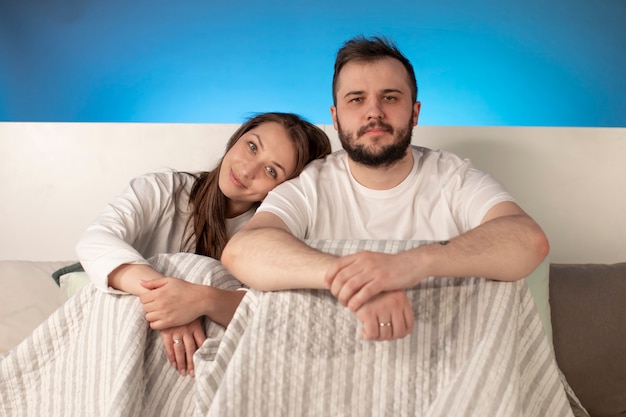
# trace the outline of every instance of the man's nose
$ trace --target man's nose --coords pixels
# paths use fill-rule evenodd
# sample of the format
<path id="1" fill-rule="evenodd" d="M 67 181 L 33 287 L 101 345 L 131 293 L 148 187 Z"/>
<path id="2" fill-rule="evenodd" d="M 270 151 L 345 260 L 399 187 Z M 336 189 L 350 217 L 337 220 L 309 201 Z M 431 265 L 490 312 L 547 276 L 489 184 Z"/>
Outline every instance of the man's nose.
<path id="1" fill-rule="evenodd" d="M 380 119 L 384 118 L 384 113 L 382 105 L 382 102 L 378 99 L 372 99 L 368 101 L 367 112 L 367 118 L 370 119 Z"/>

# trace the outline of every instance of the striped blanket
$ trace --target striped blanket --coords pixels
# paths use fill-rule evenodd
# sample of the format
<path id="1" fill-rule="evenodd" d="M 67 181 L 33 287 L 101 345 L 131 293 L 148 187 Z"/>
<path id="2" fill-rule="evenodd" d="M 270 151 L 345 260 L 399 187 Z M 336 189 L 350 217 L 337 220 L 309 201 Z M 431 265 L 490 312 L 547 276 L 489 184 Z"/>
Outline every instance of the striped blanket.
<path id="1" fill-rule="evenodd" d="M 584 415 L 559 371 L 525 283 L 501 283 L 478 278 L 429 279 L 407 293 L 416 318 L 412 334 L 400 340 L 381 342 L 363 341 L 356 317 L 337 303 L 327 291 L 305 290 L 265 293 L 249 290 L 227 330 L 209 321 L 204 324 L 208 338 L 194 356 L 196 378 L 182 377 L 168 364 L 159 333 L 149 329 L 139 302 L 134 296 L 105 294 L 89 286 L 67 302 L 25 341 L 0 359 L 0 415 L 8 417 L 40 415 L 51 416 L 404 416 L 565 416 Z M 215 260 L 190 254 L 159 255 L 150 261 L 164 274 L 223 288 L 237 288 L 240 284 Z M 316 241 L 309 244 L 327 252 L 345 254 L 365 249 L 386 252 L 402 251 L 420 242 L 372 241 Z"/>

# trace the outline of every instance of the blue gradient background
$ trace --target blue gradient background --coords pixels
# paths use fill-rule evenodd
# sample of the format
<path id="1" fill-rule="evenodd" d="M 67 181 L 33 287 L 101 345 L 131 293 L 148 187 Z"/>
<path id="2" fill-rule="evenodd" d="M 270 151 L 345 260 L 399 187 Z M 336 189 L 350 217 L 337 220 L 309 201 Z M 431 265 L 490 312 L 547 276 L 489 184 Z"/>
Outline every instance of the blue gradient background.
<path id="1" fill-rule="evenodd" d="M 335 52 L 343 41 L 357 34 L 390 36 L 415 65 L 422 111 L 420 125 L 565 126 L 626 127 L 626 0 L 474 1 L 453 0 L 423 1 L 320 0 L 313 2 L 278 1 L 120 0 L 0 0 L 0 121 L 238 123 L 253 112 L 276 110 L 297 112 L 316 123 L 330 124 L 332 66 Z"/>

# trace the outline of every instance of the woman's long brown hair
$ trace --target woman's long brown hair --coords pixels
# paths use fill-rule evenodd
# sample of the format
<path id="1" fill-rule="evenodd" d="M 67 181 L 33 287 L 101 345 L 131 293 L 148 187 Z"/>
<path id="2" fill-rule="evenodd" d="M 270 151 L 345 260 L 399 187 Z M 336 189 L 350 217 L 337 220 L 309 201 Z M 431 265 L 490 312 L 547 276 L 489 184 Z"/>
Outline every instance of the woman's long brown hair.
<path id="1" fill-rule="evenodd" d="M 195 240 L 195 253 L 211 257 L 219 260 L 223 249 L 228 239 L 226 224 L 227 199 L 220 189 L 218 183 L 218 179 L 223 157 L 215 169 L 197 174 L 189 199 L 190 216 L 186 226 L 186 239 L 183 243 L 183 248 L 190 248 L 191 241 Z M 259 114 L 251 118 L 237 129 L 230 138 L 226 146 L 226 154 L 244 134 L 263 123 L 272 122 L 278 123 L 284 127 L 289 137 L 294 143 L 296 151 L 296 167 L 291 178 L 299 175 L 306 165 L 313 160 L 324 157 L 331 152 L 331 144 L 324 131 L 296 114 L 275 112 Z"/>

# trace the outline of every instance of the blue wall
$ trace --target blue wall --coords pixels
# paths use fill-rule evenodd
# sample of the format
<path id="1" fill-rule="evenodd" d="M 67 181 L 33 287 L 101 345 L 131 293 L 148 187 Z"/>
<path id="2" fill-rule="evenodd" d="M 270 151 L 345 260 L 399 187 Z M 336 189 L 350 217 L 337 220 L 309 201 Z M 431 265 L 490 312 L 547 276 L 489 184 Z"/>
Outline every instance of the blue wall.
<path id="1" fill-rule="evenodd" d="M 457 0 L 421 1 L 323 0 L 298 2 L 291 0 L 251 1 L 149 0 L 0 0 L 0 121 L 95 121 L 237 123 L 253 112 L 274 110 L 299 112 L 315 123 L 330 123 L 332 65 L 335 52 L 343 41 L 356 34 L 383 34 L 393 38 L 415 65 L 422 104 L 421 125 L 626 126 L 626 0 L 585 0 L 471 1 Z"/>

